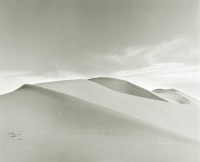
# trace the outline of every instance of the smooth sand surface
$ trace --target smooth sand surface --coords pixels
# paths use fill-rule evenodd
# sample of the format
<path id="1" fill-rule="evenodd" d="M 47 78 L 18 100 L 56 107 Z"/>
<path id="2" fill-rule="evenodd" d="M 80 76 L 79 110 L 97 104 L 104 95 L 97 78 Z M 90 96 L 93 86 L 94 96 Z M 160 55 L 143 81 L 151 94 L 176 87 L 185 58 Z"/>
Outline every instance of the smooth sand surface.
<path id="1" fill-rule="evenodd" d="M 5 162 L 88 162 L 134 162 L 132 161 L 144 162 L 148 161 L 153 162 L 196 162 L 200 161 L 200 146 L 197 140 L 197 123 L 195 124 L 198 114 L 197 107 L 191 107 L 189 110 L 189 104 L 185 105 L 177 104 L 125 94 L 102 86 L 93 82 L 86 80 L 75 80 L 71 81 L 66 81 L 47 83 L 36 85 L 25 85 L 12 93 L 0 96 L 0 161 Z M 182 128 L 181 122 L 185 125 L 185 129 Z"/>
<path id="2" fill-rule="evenodd" d="M 46 88 L 66 94 L 71 95 L 95 104 L 100 105 L 136 118 L 138 118 L 147 122 L 176 132 L 199 140 L 199 118 L 200 110 L 198 106 L 185 105 L 183 106 L 179 104 L 175 104 L 163 101 L 145 98 L 126 94 L 110 89 L 88 80 L 73 80 L 71 81 L 65 81 L 45 83 L 36 85 L 38 86 Z"/>

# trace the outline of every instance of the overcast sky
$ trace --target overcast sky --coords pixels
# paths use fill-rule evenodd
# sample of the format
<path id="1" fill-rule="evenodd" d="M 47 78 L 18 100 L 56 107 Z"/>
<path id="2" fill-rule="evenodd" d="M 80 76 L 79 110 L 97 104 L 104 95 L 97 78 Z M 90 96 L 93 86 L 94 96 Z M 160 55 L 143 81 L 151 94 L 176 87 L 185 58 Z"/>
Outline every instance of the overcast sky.
<path id="1" fill-rule="evenodd" d="M 21 84 L 63 79 L 96 77 L 99 76 L 107 76 L 125 79 L 144 87 L 148 89 L 159 88 L 173 88 L 182 90 L 196 97 L 200 97 L 199 81 L 197 77 L 199 73 L 199 56 L 200 52 L 199 39 L 199 29 L 200 25 L 199 12 L 199 0 L 0 0 L 0 94 L 9 91 Z"/>

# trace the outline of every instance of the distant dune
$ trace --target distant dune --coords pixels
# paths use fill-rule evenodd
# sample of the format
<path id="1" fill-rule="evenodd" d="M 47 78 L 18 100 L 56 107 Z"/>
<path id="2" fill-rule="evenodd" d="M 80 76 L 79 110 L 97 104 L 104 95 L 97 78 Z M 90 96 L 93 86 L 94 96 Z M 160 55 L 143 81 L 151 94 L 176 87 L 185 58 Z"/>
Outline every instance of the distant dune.
<path id="1" fill-rule="evenodd" d="M 199 106 L 199 101 L 193 98 L 192 97 L 185 94 L 181 92 L 174 89 L 157 89 L 153 90 L 154 93 L 160 97 L 161 97 L 168 101 L 173 103 L 186 104 L 198 104 Z"/>
<path id="2" fill-rule="evenodd" d="M 189 104 L 190 102 L 190 100 L 179 94 L 176 90 L 172 89 L 156 89 L 152 92 L 156 92 L 154 93 L 158 94 L 167 100 L 171 101 L 172 102 L 183 104 Z"/>
<path id="3" fill-rule="evenodd" d="M 148 161 L 153 162 L 196 162 L 200 161 L 199 150 L 200 152 L 199 135 L 199 118 L 199 106 L 190 104 L 178 104 L 171 102 L 172 98 L 168 103 L 162 100 L 141 96 L 143 93 L 154 96 L 152 93 L 139 87 L 135 90 L 141 95 L 132 95 L 116 91 L 89 80 L 73 80 L 44 83 L 33 85 L 25 85 L 12 93 L 0 96 L 0 161 L 5 162 L 97 162 L 131 162 L 133 161 L 144 162 Z M 163 96 L 164 100 L 170 98 Z M 192 103 L 189 97 L 187 99 Z"/>

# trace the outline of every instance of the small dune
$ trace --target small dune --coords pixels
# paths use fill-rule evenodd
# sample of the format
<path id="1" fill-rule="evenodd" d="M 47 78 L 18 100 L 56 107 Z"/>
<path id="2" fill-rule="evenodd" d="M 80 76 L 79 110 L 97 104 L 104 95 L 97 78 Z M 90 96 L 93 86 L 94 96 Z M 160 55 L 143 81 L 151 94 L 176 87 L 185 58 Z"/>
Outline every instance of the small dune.
<path id="1" fill-rule="evenodd" d="M 178 91 L 173 89 L 156 89 L 152 91 L 159 96 L 170 102 L 182 104 L 190 104 L 191 102 L 188 96 L 188 98 L 187 98 L 182 94 Z"/>

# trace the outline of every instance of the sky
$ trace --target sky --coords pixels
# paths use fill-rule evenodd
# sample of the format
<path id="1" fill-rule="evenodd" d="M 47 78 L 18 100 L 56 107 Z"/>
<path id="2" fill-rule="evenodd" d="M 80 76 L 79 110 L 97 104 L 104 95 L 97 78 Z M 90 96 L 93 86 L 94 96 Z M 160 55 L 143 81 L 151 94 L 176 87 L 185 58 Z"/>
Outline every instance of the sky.
<path id="1" fill-rule="evenodd" d="M 157 88 L 172 88 L 177 89 L 189 94 L 194 97 L 200 99 L 200 86 L 198 76 L 200 68 L 200 34 L 199 30 L 200 24 L 200 5 L 199 0 L 16 0 L 0 0 L 0 95 L 9 92 L 26 83 L 31 84 L 41 82 L 58 80 L 87 78 L 103 76 L 124 79 L 150 90 Z"/>

